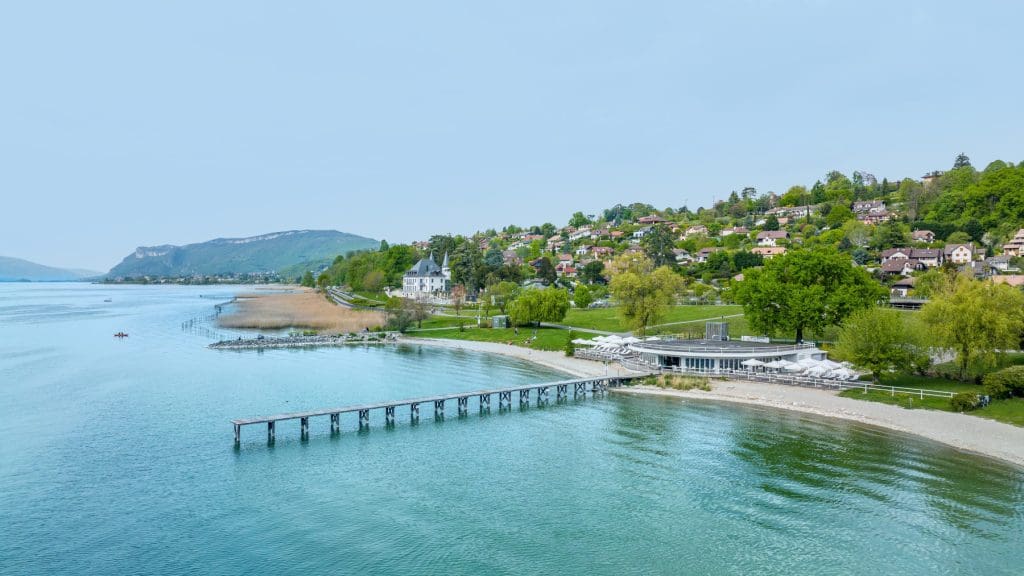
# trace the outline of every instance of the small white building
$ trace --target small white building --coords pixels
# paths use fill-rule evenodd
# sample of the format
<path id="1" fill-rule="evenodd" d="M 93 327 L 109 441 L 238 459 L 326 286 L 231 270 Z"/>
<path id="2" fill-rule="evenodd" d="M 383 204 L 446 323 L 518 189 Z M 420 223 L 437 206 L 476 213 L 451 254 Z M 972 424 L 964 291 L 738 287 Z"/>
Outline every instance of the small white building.
<path id="1" fill-rule="evenodd" d="M 432 254 L 427 258 L 421 259 L 403 275 L 403 296 L 407 298 L 420 298 L 440 295 L 448 293 L 451 287 L 451 274 L 448 255 L 446 252 L 442 265 L 437 264 Z"/>

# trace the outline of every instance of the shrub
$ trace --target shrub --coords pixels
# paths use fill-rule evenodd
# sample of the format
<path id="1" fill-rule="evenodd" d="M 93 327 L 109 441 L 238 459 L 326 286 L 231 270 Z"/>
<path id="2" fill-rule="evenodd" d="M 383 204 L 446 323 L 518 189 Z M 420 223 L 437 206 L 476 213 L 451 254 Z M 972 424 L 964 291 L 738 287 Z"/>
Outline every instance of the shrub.
<path id="1" fill-rule="evenodd" d="M 567 339 L 564 350 L 565 356 L 570 357 L 574 356 L 575 350 L 575 345 L 573 341 L 575 338 L 575 333 L 570 330 L 568 334 Z"/>
<path id="2" fill-rule="evenodd" d="M 951 405 L 954 411 L 963 412 L 973 410 L 978 404 L 978 398 L 976 394 L 968 393 L 958 393 L 951 397 Z"/>
<path id="3" fill-rule="evenodd" d="M 994 398 L 1007 398 L 1013 396 L 1024 396 L 1024 366 L 1013 366 L 994 372 L 985 375 L 983 381 L 986 393 Z"/>
<path id="4" fill-rule="evenodd" d="M 707 377 L 703 377 L 666 374 L 648 377 L 642 383 L 664 389 L 672 389 L 684 391 L 695 389 L 705 391 L 711 390 Z"/>

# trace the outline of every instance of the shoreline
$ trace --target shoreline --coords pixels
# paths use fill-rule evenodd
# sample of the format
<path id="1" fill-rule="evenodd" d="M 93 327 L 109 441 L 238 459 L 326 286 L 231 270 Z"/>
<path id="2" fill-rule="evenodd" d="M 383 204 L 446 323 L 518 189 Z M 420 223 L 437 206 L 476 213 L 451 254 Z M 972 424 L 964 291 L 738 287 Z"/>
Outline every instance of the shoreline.
<path id="1" fill-rule="evenodd" d="M 940 443 L 958 450 L 984 456 L 1024 469 L 1024 428 L 965 414 L 923 409 L 907 409 L 897 406 L 842 397 L 835 392 L 819 389 L 731 380 L 723 381 L 710 380 L 712 390 L 708 392 L 693 390 L 684 391 L 642 386 L 610 389 L 616 394 L 668 397 L 689 400 L 731 403 L 793 411 L 823 417 L 856 422 L 916 436 Z"/>
<path id="2" fill-rule="evenodd" d="M 519 359 L 564 372 L 577 377 L 628 375 L 636 373 L 616 364 L 605 365 L 589 360 L 584 360 L 572 357 L 566 357 L 563 352 L 536 350 L 500 343 L 463 340 L 449 340 L 437 338 L 418 338 L 400 337 L 398 344 L 418 344 L 452 349 L 491 353 Z"/>

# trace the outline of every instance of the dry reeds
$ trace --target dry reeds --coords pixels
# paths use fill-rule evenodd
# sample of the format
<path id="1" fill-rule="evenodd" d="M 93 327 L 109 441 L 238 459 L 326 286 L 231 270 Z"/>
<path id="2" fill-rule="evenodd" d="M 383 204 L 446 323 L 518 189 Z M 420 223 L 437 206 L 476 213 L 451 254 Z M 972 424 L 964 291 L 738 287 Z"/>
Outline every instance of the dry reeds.
<path id="1" fill-rule="evenodd" d="M 384 324 L 384 314 L 377 312 L 348 309 L 331 303 L 321 295 L 308 291 L 299 293 L 246 295 L 240 296 L 236 311 L 219 317 L 218 324 L 224 328 L 247 329 L 286 329 L 290 328 L 315 330 L 327 332 L 357 332 L 367 328 L 372 329 Z"/>

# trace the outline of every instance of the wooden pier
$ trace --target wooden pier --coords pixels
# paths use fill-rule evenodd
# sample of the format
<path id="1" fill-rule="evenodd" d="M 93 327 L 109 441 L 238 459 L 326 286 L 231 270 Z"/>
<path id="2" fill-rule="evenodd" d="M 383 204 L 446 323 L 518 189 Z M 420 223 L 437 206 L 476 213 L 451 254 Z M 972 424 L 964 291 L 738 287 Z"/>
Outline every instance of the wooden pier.
<path id="1" fill-rule="evenodd" d="M 301 439 L 307 439 L 309 432 L 309 420 L 314 417 L 329 416 L 331 434 L 340 433 L 341 414 L 357 413 L 359 429 L 370 427 L 370 411 L 383 410 L 387 427 L 395 424 L 396 408 L 408 406 L 410 421 L 418 422 L 421 405 L 433 405 L 435 417 L 443 418 L 447 402 L 455 401 L 459 416 L 468 415 L 470 399 L 476 398 L 479 411 L 483 413 L 490 410 L 492 397 L 497 396 L 499 410 L 511 409 L 515 395 L 521 407 L 529 405 L 533 394 L 536 404 L 546 404 L 550 399 L 550 391 L 554 388 L 557 400 L 567 399 L 571 393 L 574 398 L 601 395 L 611 387 L 617 387 L 626 382 L 647 375 L 609 376 L 569 380 L 496 389 L 474 391 L 393 401 L 302 412 L 286 413 L 263 417 L 232 419 L 236 446 L 241 440 L 241 428 L 245 426 L 265 424 L 267 428 L 268 442 L 274 442 L 277 421 L 299 420 Z"/>

